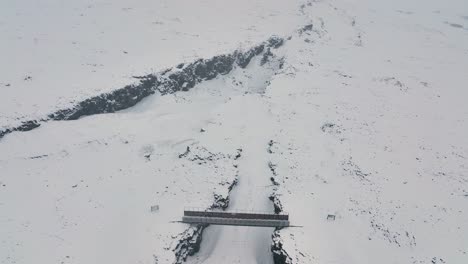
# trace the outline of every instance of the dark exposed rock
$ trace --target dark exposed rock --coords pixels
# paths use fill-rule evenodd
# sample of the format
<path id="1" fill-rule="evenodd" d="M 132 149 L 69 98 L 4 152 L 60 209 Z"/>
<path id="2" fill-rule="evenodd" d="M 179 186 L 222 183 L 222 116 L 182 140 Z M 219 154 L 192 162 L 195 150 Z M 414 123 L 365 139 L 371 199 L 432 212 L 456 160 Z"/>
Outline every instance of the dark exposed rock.
<path id="1" fill-rule="evenodd" d="M 266 45 L 262 44 L 251 49 L 246 52 L 237 54 L 237 64 L 242 68 L 244 68 L 250 63 L 251 59 L 258 55 L 262 53 Z"/>
<path id="2" fill-rule="evenodd" d="M 347 175 L 349 175 L 355 177 L 360 181 L 363 183 L 370 184 L 374 184 L 371 182 L 371 178 L 372 174 L 368 172 L 367 173 L 362 169 L 353 161 L 352 157 L 351 156 L 348 160 L 342 161 L 342 166 L 343 172 Z"/>
<path id="3" fill-rule="evenodd" d="M 279 231 L 282 228 L 276 228 L 274 233 L 272 234 L 272 238 L 271 251 L 273 255 L 273 260 L 275 264 L 292 264 L 292 259 L 288 254 L 283 248 L 283 243 Z M 283 207 L 281 202 L 279 198 L 276 187 L 275 187 L 274 191 L 269 197 L 273 204 L 275 214 L 279 214 L 283 211 Z M 277 181 L 278 174 L 276 170 L 277 165 L 269 161 L 268 166 L 272 174 L 270 178 L 272 184 L 278 186 L 281 185 Z M 267 152 L 271 154 L 274 153 L 272 149 L 275 143 L 272 139 L 268 143 Z"/>
<path id="4" fill-rule="evenodd" d="M 209 60 L 203 61 L 199 63 L 195 66 L 194 73 L 200 81 L 205 80 L 210 80 L 214 78 L 219 74 L 224 75 L 229 73 L 233 69 L 235 60 L 236 60 L 235 54 L 230 54 L 228 55 L 222 55 L 216 56 Z"/>
<path id="5" fill-rule="evenodd" d="M 199 251 L 202 239 L 203 230 L 209 225 L 192 225 L 179 236 L 179 241 L 173 250 L 177 259 L 174 264 L 180 264 L 186 261 L 188 256 L 192 256 Z M 237 152 L 235 156 L 218 153 L 217 154 L 210 152 L 205 147 L 198 147 L 194 146 L 192 151 L 189 146 L 184 153 L 179 155 L 180 158 L 187 158 L 188 160 L 195 161 L 199 158 L 206 161 L 213 161 L 220 158 L 229 158 L 235 160 L 241 156 L 242 149 L 237 149 Z M 232 190 L 238 181 L 237 174 L 236 177 L 231 183 L 227 182 L 221 183 L 222 185 L 229 184 L 228 189 L 228 195 L 225 197 L 218 194 L 214 194 L 214 202 L 207 210 L 220 209 L 225 210 L 229 205 L 229 195 Z"/>
<path id="6" fill-rule="evenodd" d="M 309 24 L 304 26 L 298 30 L 299 34 L 302 34 L 309 31 L 312 31 L 313 27 L 313 24 Z"/>
<path id="7" fill-rule="evenodd" d="M 209 225 L 203 225 L 192 225 L 186 230 L 178 236 L 179 240 L 177 244 L 173 250 L 175 254 L 176 258 L 175 264 L 181 264 L 186 261 L 188 256 L 192 256 L 200 250 L 200 246 L 202 242 L 202 236 L 204 229 Z M 209 210 L 216 209 L 220 209 L 224 210 L 228 207 L 229 203 L 229 195 L 226 197 L 216 194 L 214 196 L 215 202 L 210 206 Z M 237 177 L 228 187 L 229 193 L 234 187 L 237 183 Z"/>
<path id="8" fill-rule="evenodd" d="M 37 127 L 43 122 L 54 120 L 75 120 L 83 116 L 106 113 L 113 113 L 134 106 L 144 98 L 157 92 L 163 95 L 173 93 L 180 91 L 187 91 L 192 88 L 197 84 L 204 81 L 213 79 L 220 75 L 224 75 L 230 73 L 234 67 L 238 66 L 242 68 L 246 67 L 254 57 L 263 53 L 265 49 L 273 48 L 277 48 L 283 45 L 284 41 L 281 37 L 272 36 L 269 40 L 246 51 L 236 51 L 229 54 L 219 55 L 209 59 L 201 59 L 189 64 L 182 63 L 173 68 L 165 70 L 157 74 L 150 74 L 143 76 L 138 76 L 134 77 L 140 81 L 136 84 L 128 85 L 122 88 L 86 99 L 67 109 L 62 109 L 48 115 L 42 119 L 26 121 L 17 127 L 4 129 L 0 131 L 0 138 L 9 133 L 16 131 L 28 131 Z"/>
<path id="9" fill-rule="evenodd" d="M 16 129 L 19 131 L 27 131 L 31 130 L 40 126 L 40 124 L 36 121 L 28 121 L 26 122 L 25 122 Z"/>
<path id="10" fill-rule="evenodd" d="M 228 187 L 228 195 L 225 197 L 221 195 L 217 194 L 214 194 L 214 198 L 215 202 L 213 204 L 210 208 L 211 209 L 220 209 L 224 210 L 228 207 L 230 202 L 230 198 L 229 194 L 234 187 L 238 182 L 237 177 Z"/>
<path id="11" fill-rule="evenodd" d="M 279 185 L 279 181 L 278 183 L 274 177 L 270 177 L 270 181 L 271 181 L 273 185 Z"/>
<path id="12" fill-rule="evenodd" d="M 280 47 L 284 44 L 284 39 L 280 37 L 276 36 L 272 36 L 268 41 L 268 45 L 266 46 L 276 49 Z"/>
<path id="13" fill-rule="evenodd" d="M 229 203 L 230 202 L 229 197 L 224 197 L 221 195 L 215 193 L 214 196 L 215 202 L 216 203 L 212 205 L 211 209 L 219 208 L 224 209 L 228 207 Z"/>
<path id="14" fill-rule="evenodd" d="M 48 155 L 46 154 L 42 155 L 41 155 L 29 157 L 29 159 L 39 159 L 48 157 Z"/>
<path id="15" fill-rule="evenodd" d="M 282 212 L 283 211 L 283 207 L 280 200 L 278 196 L 278 194 L 274 193 L 270 195 L 269 198 L 273 203 L 275 214 L 278 214 Z"/>
<path id="16" fill-rule="evenodd" d="M 268 146 L 267 151 L 269 154 L 273 154 L 274 153 L 272 149 L 275 142 L 272 140 L 271 139 L 268 143 Z"/>
<path id="17" fill-rule="evenodd" d="M 268 166 L 272 174 L 271 178 L 270 176 L 270 181 L 271 181 L 273 185 L 279 186 L 280 184 L 277 179 L 278 175 L 276 169 L 277 165 L 272 163 L 273 162 L 268 162 Z"/>
<path id="18" fill-rule="evenodd" d="M 202 241 L 202 236 L 204 229 L 209 225 L 193 225 L 181 234 L 178 242 L 176 246 L 173 250 L 175 254 L 176 258 L 175 264 L 180 264 L 186 261 L 188 256 L 192 256 L 200 250 L 200 246 Z M 224 210 L 228 207 L 229 203 L 229 195 L 226 197 L 216 194 L 214 196 L 215 201 L 214 202 L 209 209 L 220 209 Z M 237 183 L 237 178 L 228 187 L 229 193 Z"/>
<path id="19" fill-rule="evenodd" d="M 151 159 L 151 154 L 145 154 L 144 156 L 147 161 L 150 161 Z"/>
<path id="20" fill-rule="evenodd" d="M 284 56 L 283 58 L 281 58 L 279 59 L 279 63 L 278 67 L 279 69 L 283 69 L 285 62 Z"/>
<path id="21" fill-rule="evenodd" d="M 342 133 L 343 129 L 342 127 L 336 124 L 332 123 L 326 123 L 322 125 L 321 128 L 322 131 L 329 134 L 338 135 Z"/>
<path id="22" fill-rule="evenodd" d="M 242 155 L 242 150 L 243 152 L 242 148 L 238 148 L 240 149 L 237 149 L 237 152 L 235 156 L 234 155 L 234 160 L 238 160 Z"/>
<path id="23" fill-rule="evenodd" d="M 24 132 L 25 131 L 29 131 L 40 126 L 40 124 L 38 121 L 32 120 L 30 121 L 23 122 L 20 126 L 13 128 L 8 128 L 0 131 L 0 139 L 5 135 L 12 132 L 16 131 L 20 131 Z"/>
<path id="24" fill-rule="evenodd" d="M 273 162 L 268 162 L 268 166 L 274 177 L 278 176 L 278 175 L 276 171 L 276 169 L 277 165 L 272 163 Z"/>
<path id="25" fill-rule="evenodd" d="M 190 152 L 190 148 L 191 147 L 187 146 L 186 151 L 183 153 L 178 155 L 180 156 L 177 157 L 181 158 L 186 157 Z"/>
<path id="26" fill-rule="evenodd" d="M 110 93 L 103 94 L 85 100 L 79 103 L 74 108 L 61 110 L 49 115 L 49 118 L 53 120 L 75 120 L 83 116 L 105 113 L 111 113 L 134 106 L 144 98 L 155 93 L 155 88 L 158 84 L 158 78 L 153 75 L 148 75 L 140 78 L 139 84 L 125 86 L 124 88 L 118 89 Z"/>
<path id="27" fill-rule="evenodd" d="M 269 59 L 275 55 L 271 52 L 270 48 L 268 48 L 263 54 L 262 58 L 260 62 L 261 67 L 262 66 L 268 62 L 269 61 L 271 60 Z"/>
<path id="28" fill-rule="evenodd" d="M 283 248 L 283 242 L 279 233 L 279 230 L 277 230 L 273 233 L 272 237 L 272 241 L 271 250 L 273 255 L 273 259 L 275 264 L 292 264 L 292 260 L 291 258 Z"/>
<path id="29" fill-rule="evenodd" d="M 175 254 L 176 258 L 175 264 L 180 264 L 186 261 L 188 256 L 192 256 L 199 251 L 202 240 L 202 236 L 204 228 L 208 225 L 194 225 L 189 228 L 179 235 L 179 240 L 176 246 L 173 250 Z"/>

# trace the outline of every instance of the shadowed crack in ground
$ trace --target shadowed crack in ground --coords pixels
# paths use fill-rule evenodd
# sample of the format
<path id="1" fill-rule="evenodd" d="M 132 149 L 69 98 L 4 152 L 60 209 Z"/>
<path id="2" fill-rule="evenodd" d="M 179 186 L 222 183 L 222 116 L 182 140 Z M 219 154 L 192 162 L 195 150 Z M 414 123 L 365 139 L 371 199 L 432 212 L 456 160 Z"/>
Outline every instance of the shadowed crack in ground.
<path id="1" fill-rule="evenodd" d="M 175 67 L 165 70 L 159 73 L 135 77 L 139 82 L 135 84 L 128 85 L 122 88 L 87 99 L 78 103 L 73 107 L 56 111 L 41 119 L 24 121 L 20 126 L 8 128 L 0 131 L 0 139 L 7 134 L 16 131 L 29 131 L 40 126 L 42 123 L 53 120 L 75 120 L 83 116 L 86 116 L 105 113 L 111 113 L 134 106 L 144 98 L 157 92 L 163 95 L 174 93 L 180 91 L 187 91 L 202 82 L 213 79 L 220 75 L 224 75 L 230 73 L 233 68 L 237 66 L 244 68 L 248 65 L 253 58 L 264 53 L 269 54 L 271 48 L 275 49 L 283 45 L 284 41 L 282 38 L 274 36 L 266 41 L 245 51 L 237 50 L 229 54 L 219 55 L 209 59 L 200 59 L 194 62 L 187 64 L 180 64 Z"/>
<path id="2" fill-rule="evenodd" d="M 208 224 L 199 224 L 197 225 L 192 225 L 182 233 L 178 235 L 178 240 L 176 245 L 173 249 L 175 256 L 175 260 L 174 264 L 180 264 L 185 262 L 189 256 L 192 256 L 200 250 L 204 228 L 208 227 Z M 232 155 L 227 155 L 220 153 L 214 153 L 209 151 L 205 148 L 196 146 L 191 148 L 187 146 L 186 151 L 178 156 L 180 158 L 184 158 L 202 165 L 207 162 L 214 162 L 217 160 L 227 158 L 236 161 L 242 156 L 242 148 L 237 149 L 236 154 Z M 236 176 L 232 182 L 228 182 L 227 185 L 228 195 L 214 194 L 214 203 L 208 208 L 209 210 L 218 209 L 225 210 L 229 205 L 229 195 L 230 193 L 237 183 L 238 179 L 238 166 L 236 162 L 233 166 L 236 168 Z M 219 183 L 225 187 L 226 183 Z"/>
<path id="3" fill-rule="evenodd" d="M 273 260 L 274 264 L 292 264 L 292 259 L 283 247 L 283 243 L 280 232 L 279 232 L 281 228 L 276 228 L 272 236 L 271 250 L 273 255 Z M 270 161 L 269 160 L 268 165 L 272 175 L 270 180 L 274 186 L 273 191 L 270 195 L 269 198 L 273 203 L 275 213 L 278 214 L 283 212 L 283 206 L 279 198 L 279 194 L 277 193 L 277 189 L 280 184 L 278 179 L 279 177 L 277 169 L 277 165 Z M 267 151 L 268 154 L 274 154 L 277 142 L 270 140 L 268 144 Z"/>

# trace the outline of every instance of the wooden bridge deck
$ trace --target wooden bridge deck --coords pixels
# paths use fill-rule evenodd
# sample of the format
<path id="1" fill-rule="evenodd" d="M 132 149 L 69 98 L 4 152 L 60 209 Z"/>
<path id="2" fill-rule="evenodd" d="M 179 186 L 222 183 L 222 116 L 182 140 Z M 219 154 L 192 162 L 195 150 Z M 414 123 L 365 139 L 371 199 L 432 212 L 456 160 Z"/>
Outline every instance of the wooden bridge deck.
<path id="1" fill-rule="evenodd" d="M 185 223 L 196 224 L 203 224 L 224 225 L 247 226 L 279 227 L 285 227 L 289 226 L 289 215 L 285 213 L 279 214 L 275 214 L 252 212 L 210 212 L 199 210 L 184 210 L 184 215 L 181 221 Z"/>

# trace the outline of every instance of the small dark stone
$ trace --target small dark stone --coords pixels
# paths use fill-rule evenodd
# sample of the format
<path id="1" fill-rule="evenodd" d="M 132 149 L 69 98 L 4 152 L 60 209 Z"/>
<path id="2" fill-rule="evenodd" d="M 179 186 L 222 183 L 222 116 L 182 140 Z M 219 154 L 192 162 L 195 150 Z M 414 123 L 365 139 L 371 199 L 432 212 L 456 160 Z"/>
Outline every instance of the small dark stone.
<path id="1" fill-rule="evenodd" d="M 183 153 L 178 155 L 180 156 L 177 157 L 181 158 L 186 157 L 190 152 L 190 148 L 191 147 L 187 146 L 186 151 Z"/>
<path id="2" fill-rule="evenodd" d="M 313 24 L 309 24 L 307 25 L 306 25 L 300 29 L 299 30 L 299 34 L 301 34 L 301 35 L 306 32 L 311 31 L 313 28 Z"/>

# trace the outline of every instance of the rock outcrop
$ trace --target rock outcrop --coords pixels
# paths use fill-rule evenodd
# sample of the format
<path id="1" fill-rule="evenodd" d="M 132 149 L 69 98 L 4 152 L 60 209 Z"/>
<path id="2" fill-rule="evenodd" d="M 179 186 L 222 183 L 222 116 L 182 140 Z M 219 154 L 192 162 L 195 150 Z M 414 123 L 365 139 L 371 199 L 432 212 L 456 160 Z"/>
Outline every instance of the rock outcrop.
<path id="1" fill-rule="evenodd" d="M 260 44 L 245 51 L 237 50 L 229 54 L 218 55 L 209 59 L 200 59 L 194 62 L 186 64 L 180 64 L 175 67 L 168 69 L 158 73 L 135 77 L 138 82 L 110 92 L 98 95 L 77 103 L 75 106 L 65 109 L 59 110 L 46 116 L 41 119 L 24 121 L 20 126 L 0 130 L 0 139 L 7 134 L 16 131 L 29 131 L 40 126 L 42 123 L 53 120 L 75 120 L 83 116 L 86 116 L 105 113 L 113 113 L 134 106 L 144 98 L 157 92 L 163 95 L 174 93 L 180 91 L 188 91 L 196 85 L 201 82 L 213 79 L 220 75 L 224 75 L 229 73 L 237 66 L 243 68 L 247 67 L 253 58 L 273 49 L 278 48 L 284 44 L 284 39 L 274 36 L 268 40 Z"/>

